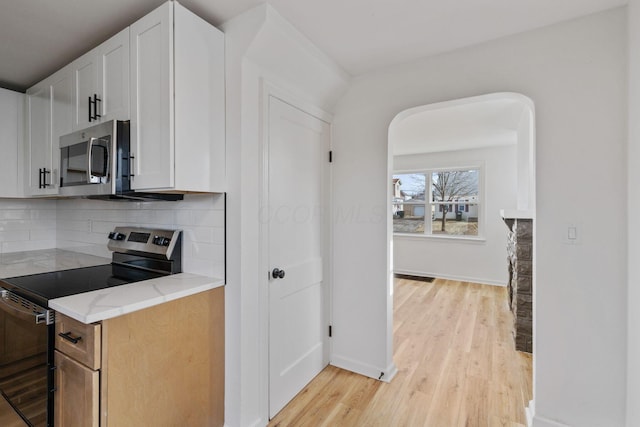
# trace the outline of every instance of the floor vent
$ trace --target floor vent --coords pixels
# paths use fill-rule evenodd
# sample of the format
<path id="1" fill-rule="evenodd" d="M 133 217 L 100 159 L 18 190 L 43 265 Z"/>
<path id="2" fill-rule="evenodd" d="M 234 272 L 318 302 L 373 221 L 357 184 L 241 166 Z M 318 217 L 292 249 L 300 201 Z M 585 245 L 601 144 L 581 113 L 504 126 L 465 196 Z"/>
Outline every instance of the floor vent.
<path id="1" fill-rule="evenodd" d="M 436 279 L 432 277 L 419 276 L 400 274 L 394 274 L 394 277 L 399 279 L 403 279 L 419 281 L 428 282 L 432 282 Z"/>

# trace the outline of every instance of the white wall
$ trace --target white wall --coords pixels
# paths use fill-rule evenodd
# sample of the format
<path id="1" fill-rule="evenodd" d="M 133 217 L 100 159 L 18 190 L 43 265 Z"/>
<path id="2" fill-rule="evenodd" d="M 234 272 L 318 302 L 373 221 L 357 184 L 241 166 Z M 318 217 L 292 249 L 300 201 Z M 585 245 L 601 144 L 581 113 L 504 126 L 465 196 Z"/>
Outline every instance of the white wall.
<path id="1" fill-rule="evenodd" d="M 394 171 L 412 171 L 433 168 L 448 168 L 478 166 L 482 167 L 483 181 L 481 209 L 482 240 L 465 240 L 436 237 L 393 235 L 393 266 L 396 273 L 420 275 L 500 285 L 506 285 L 508 278 L 506 255 L 507 234 L 508 230 L 500 215 L 500 209 L 515 209 L 517 205 L 517 148 L 514 144 L 509 146 L 492 147 L 481 149 L 398 156 L 394 157 Z"/>
<path id="2" fill-rule="evenodd" d="M 56 247 L 111 258 L 111 253 L 107 248 L 107 235 L 116 226 L 142 226 L 183 230 L 183 248 L 182 271 L 220 278 L 224 278 L 224 194 L 203 194 L 201 195 L 186 195 L 184 200 L 173 202 L 164 201 L 150 202 L 109 201 L 76 199 L 59 200 L 51 203 L 57 204 L 57 217 L 53 220 L 57 231 Z"/>
<path id="3" fill-rule="evenodd" d="M 56 200 L 5 199 L 0 199 L 0 253 L 18 252 L 23 251 L 56 248 Z"/>
<path id="4" fill-rule="evenodd" d="M 535 292 L 536 349 L 535 366 L 536 426 L 549 425 L 549 420 L 572 426 L 623 426 L 625 421 L 626 353 L 626 187 L 626 9 L 622 8 L 368 74 L 356 79 L 337 107 L 334 123 L 334 183 L 334 208 L 362 212 L 358 220 L 337 222 L 334 229 L 334 326 L 342 332 L 333 339 L 334 352 L 363 364 L 383 368 L 387 357 L 389 305 L 387 246 L 389 213 L 387 209 L 387 129 L 394 116 L 407 108 L 475 95 L 506 91 L 521 93 L 534 101 L 536 114 L 537 258 L 537 288 Z M 582 240 L 580 245 L 564 244 L 567 223 L 577 223 Z M 605 215 L 593 202 L 601 197 L 617 208 Z"/>
<path id="5" fill-rule="evenodd" d="M 535 122 L 534 112 L 529 108 L 525 108 L 517 128 L 517 139 L 518 143 L 517 150 L 517 155 L 518 193 L 517 209 L 524 211 L 535 211 L 535 132 L 534 128 Z"/>
<path id="6" fill-rule="evenodd" d="M 640 224 L 637 220 L 637 214 L 640 210 L 640 157 L 640 100 L 640 57 L 637 53 L 640 49 L 640 0 L 630 0 L 628 8 L 629 22 L 629 44 L 628 48 L 629 68 L 629 103 L 628 122 L 629 140 L 627 160 L 628 179 L 627 183 L 628 205 L 628 281 L 628 344 L 627 363 L 628 369 L 627 376 L 628 380 L 627 395 L 627 427 L 636 427 L 640 422 L 640 291 Z"/>
<path id="7" fill-rule="evenodd" d="M 331 112 L 340 94 L 346 89 L 348 76 L 268 5 L 261 5 L 222 25 L 226 40 L 227 142 L 228 197 L 228 260 L 226 296 L 226 341 L 225 424 L 231 427 L 267 425 L 268 421 L 268 292 L 265 261 L 266 254 L 261 250 L 260 191 L 262 187 L 262 142 L 264 137 L 262 121 L 268 117 L 265 100 L 270 91 L 274 91 L 296 106 L 321 112 Z"/>

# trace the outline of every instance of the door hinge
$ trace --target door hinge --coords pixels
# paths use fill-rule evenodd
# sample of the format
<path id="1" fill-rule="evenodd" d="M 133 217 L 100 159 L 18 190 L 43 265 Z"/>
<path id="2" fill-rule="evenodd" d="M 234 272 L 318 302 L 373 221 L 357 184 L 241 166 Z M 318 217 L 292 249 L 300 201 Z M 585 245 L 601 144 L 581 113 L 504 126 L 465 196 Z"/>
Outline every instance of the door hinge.
<path id="1" fill-rule="evenodd" d="M 330 324 L 328 328 L 329 336 L 330 337 L 332 337 L 332 327 Z"/>
<path id="2" fill-rule="evenodd" d="M 332 163 L 332 157 L 333 159 L 332 152 L 332 151 L 329 151 L 329 162 Z"/>

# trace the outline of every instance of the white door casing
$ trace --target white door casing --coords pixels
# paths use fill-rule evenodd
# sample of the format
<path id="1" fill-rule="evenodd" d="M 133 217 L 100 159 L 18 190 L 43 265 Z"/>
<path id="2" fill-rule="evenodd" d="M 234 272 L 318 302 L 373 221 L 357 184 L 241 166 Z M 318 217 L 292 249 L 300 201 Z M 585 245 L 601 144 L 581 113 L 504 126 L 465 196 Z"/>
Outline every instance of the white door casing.
<path id="1" fill-rule="evenodd" d="M 325 122 L 273 96 L 269 96 L 268 104 L 267 173 L 268 178 L 267 191 L 267 245 L 270 274 L 276 268 L 284 271 L 284 277 L 269 277 L 269 417 L 273 417 L 314 377 L 328 364 L 327 274 L 328 220 L 328 154 L 330 142 L 330 126 Z"/>

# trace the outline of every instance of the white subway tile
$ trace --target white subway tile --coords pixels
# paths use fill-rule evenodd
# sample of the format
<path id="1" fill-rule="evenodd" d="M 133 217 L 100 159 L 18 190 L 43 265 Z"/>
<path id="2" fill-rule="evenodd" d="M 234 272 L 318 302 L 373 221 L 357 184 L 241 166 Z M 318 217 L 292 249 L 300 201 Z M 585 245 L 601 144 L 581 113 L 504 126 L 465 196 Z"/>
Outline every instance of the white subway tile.
<path id="1" fill-rule="evenodd" d="M 192 242 L 191 245 L 193 252 L 193 257 L 198 259 L 207 260 L 214 262 L 218 260 L 223 259 L 224 255 L 224 246 L 222 245 L 207 244 L 205 243 Z"/>
<path id="2" fill-rule="evenodd" d="M 42 241 L 26 241 L 6 242 L 2 243 L 2 252 L 5 253 L 27 251 L 46 249 L 52 249 L 56 247 L 56 240 L 44 240 Z"/>
<path id="3" fill-rule="evenodd" d="M 19 230 L 29 230 L 33 223 L 29 220 L 0 220 L 0 231 Z M 54 227 L 55 229 L 55 224 Z"/>
<path id="4" fill-rule="evenodd" d="M 30 240 L 34 241 L 39 240 L 56 240 L 56 230 L 55 228 L 53 229 L 32 229 L 30 232 Z"/>
<path id="5" fill-rule="evenodd" d="M 21 241 L 26 241 L 30 240 L 29 237 L 29 230 L 12 230 L 10 231 L 6 231 L 0 232 L 0 242 Z"/>
<path id="6" fill-rule="evenodd" d="M 222 211 L 206 210 L 193 210 L 191 217 L 193 225 L 204 226 L 220 226 L 224 225 L 224 214 Z"/>

